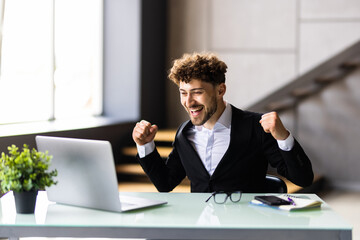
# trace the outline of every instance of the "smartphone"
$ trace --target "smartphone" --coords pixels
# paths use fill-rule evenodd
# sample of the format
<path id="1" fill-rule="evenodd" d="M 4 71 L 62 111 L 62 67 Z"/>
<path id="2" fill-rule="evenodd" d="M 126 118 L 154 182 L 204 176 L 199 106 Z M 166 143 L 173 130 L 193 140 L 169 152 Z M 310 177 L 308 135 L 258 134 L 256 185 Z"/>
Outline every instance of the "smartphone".
<path id="1" fill-rule="evenodd" d="M 283 199 L 276 196 L 255 196 L 255 199 L 265 204 L 273 206 L 284 205 L 290 205 L 291 203 L 292 202 Z"/>

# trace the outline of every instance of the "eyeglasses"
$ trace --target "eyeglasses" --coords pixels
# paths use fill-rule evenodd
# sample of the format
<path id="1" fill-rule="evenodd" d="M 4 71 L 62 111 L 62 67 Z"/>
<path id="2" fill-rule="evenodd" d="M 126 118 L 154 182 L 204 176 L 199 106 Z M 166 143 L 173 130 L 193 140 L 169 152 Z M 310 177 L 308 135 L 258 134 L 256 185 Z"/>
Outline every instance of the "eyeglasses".
<path id="1" fill-rule="evenodd" d="M 208 202 L 213 196 L 214 198 L 214 202 L 218 204 L 222 204 L 226 202 L 228 198 L 234 203 L 236 203 L 240 201 L 241 200 L 242 192 L 240 191 L 228 192 L 220 191 L 216 191 L 218 192 L 213 192 L 211 195 L 205 202 Z"/>

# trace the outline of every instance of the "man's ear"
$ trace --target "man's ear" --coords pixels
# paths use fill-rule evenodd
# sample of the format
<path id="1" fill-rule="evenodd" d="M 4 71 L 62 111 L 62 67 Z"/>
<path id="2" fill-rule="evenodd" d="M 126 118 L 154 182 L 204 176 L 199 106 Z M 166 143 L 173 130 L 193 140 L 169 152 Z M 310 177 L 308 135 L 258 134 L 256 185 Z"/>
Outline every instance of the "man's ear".
<path id="1" fill-rule="evenodd" d="M 226 91 L 226 87 L 225 83 L 222 83 L 218 85 L 218 92 L 219 96 L 222 96 L 220 97 L 224 96 L 224 95 Z"/>

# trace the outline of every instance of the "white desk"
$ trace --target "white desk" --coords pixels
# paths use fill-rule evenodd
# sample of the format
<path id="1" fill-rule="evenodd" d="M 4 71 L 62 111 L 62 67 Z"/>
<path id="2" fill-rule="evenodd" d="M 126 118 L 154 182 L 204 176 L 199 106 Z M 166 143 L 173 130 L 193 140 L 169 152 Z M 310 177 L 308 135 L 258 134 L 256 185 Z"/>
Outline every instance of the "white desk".
<path id="1" fill-rule="evenodd" d="M 123 213 L 114 213 L 55 204 L 48 201 L 45 192 L 39 193 L 35 214 L 28 215 L 24 214 L 16 214 L 12 193 L 10 192 L 1 198 L 0 225 L 0 237 L 7 237 L 11 239 L 16 239 L 20 237 L 87 237 L 128 238 L 173 239 L 245 239 L 249 240 L 256 239 L 302 239 L 324 239 L 328 240 L 335 239 L 352 239 L 352 227 L 324 203 L 321 209 L 296 212 L 286 212 L 264 207 L 250 205 L 249 201 L 254 198 L 254 194 L 244 194 L 240 202 L 235 204 L 230 202 L 222 205 L 204 202 L 210 194 L 180 193 L 122 193 L 124 194 L 164 200 L 169 201 L 167 205 Z M 309 195 L 310 198 L 319 199 L 316 195 Z"/>

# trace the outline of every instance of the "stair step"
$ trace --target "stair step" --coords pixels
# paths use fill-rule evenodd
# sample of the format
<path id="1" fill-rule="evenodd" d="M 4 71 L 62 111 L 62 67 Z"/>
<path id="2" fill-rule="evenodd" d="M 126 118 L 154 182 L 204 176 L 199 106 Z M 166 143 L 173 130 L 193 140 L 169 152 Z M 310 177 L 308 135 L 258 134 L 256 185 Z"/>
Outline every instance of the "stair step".
<path id="1" fill-rule="evenodd" d="M 156 141 L 163 142 L 170 142 L 172 143 L 174 141 L 176 133 L 177 130 L 171 129 L 166 129 L 164 130 L 159 130 L 156 134 L 154 139 L 155 143 Z"/>
<path id="2" fill-rule="evenodd" d="M 122 174 L 137 175 L 141 175 L 139 176 L 145 175 L 144 171 L 143 170 L 139 164 L 119 164 L 116 166 L 116 170 L 118 174 Z"/>
<path id="3" fill-rule="evenodd" d="M 116 167 L 116 171 L 118 175 L 123 176 L 131 176 L 134 181 L 134 179 L 137 180 L 139 182 L 149 182 L 149 180 L 147 176 L 140 165 L 141 164 L 118 164 Z M 181 185 L 190 185 L 190 182 L 187 177 L 182 181 Z"/>
<path id="4" fill-rule="evenodd" d="M 168 156 L 171 152 L 172 151 L 172 147 L 167 147 L 157 146 L 157 149 L 159 153 L 162 158 L 167 158 Z M 135 147 L 125 147 L 123 148 L 122 149 L 122 154 L 126 156 L 130 156 L 135 157 L 137 154 L 137 148 Z"/>

